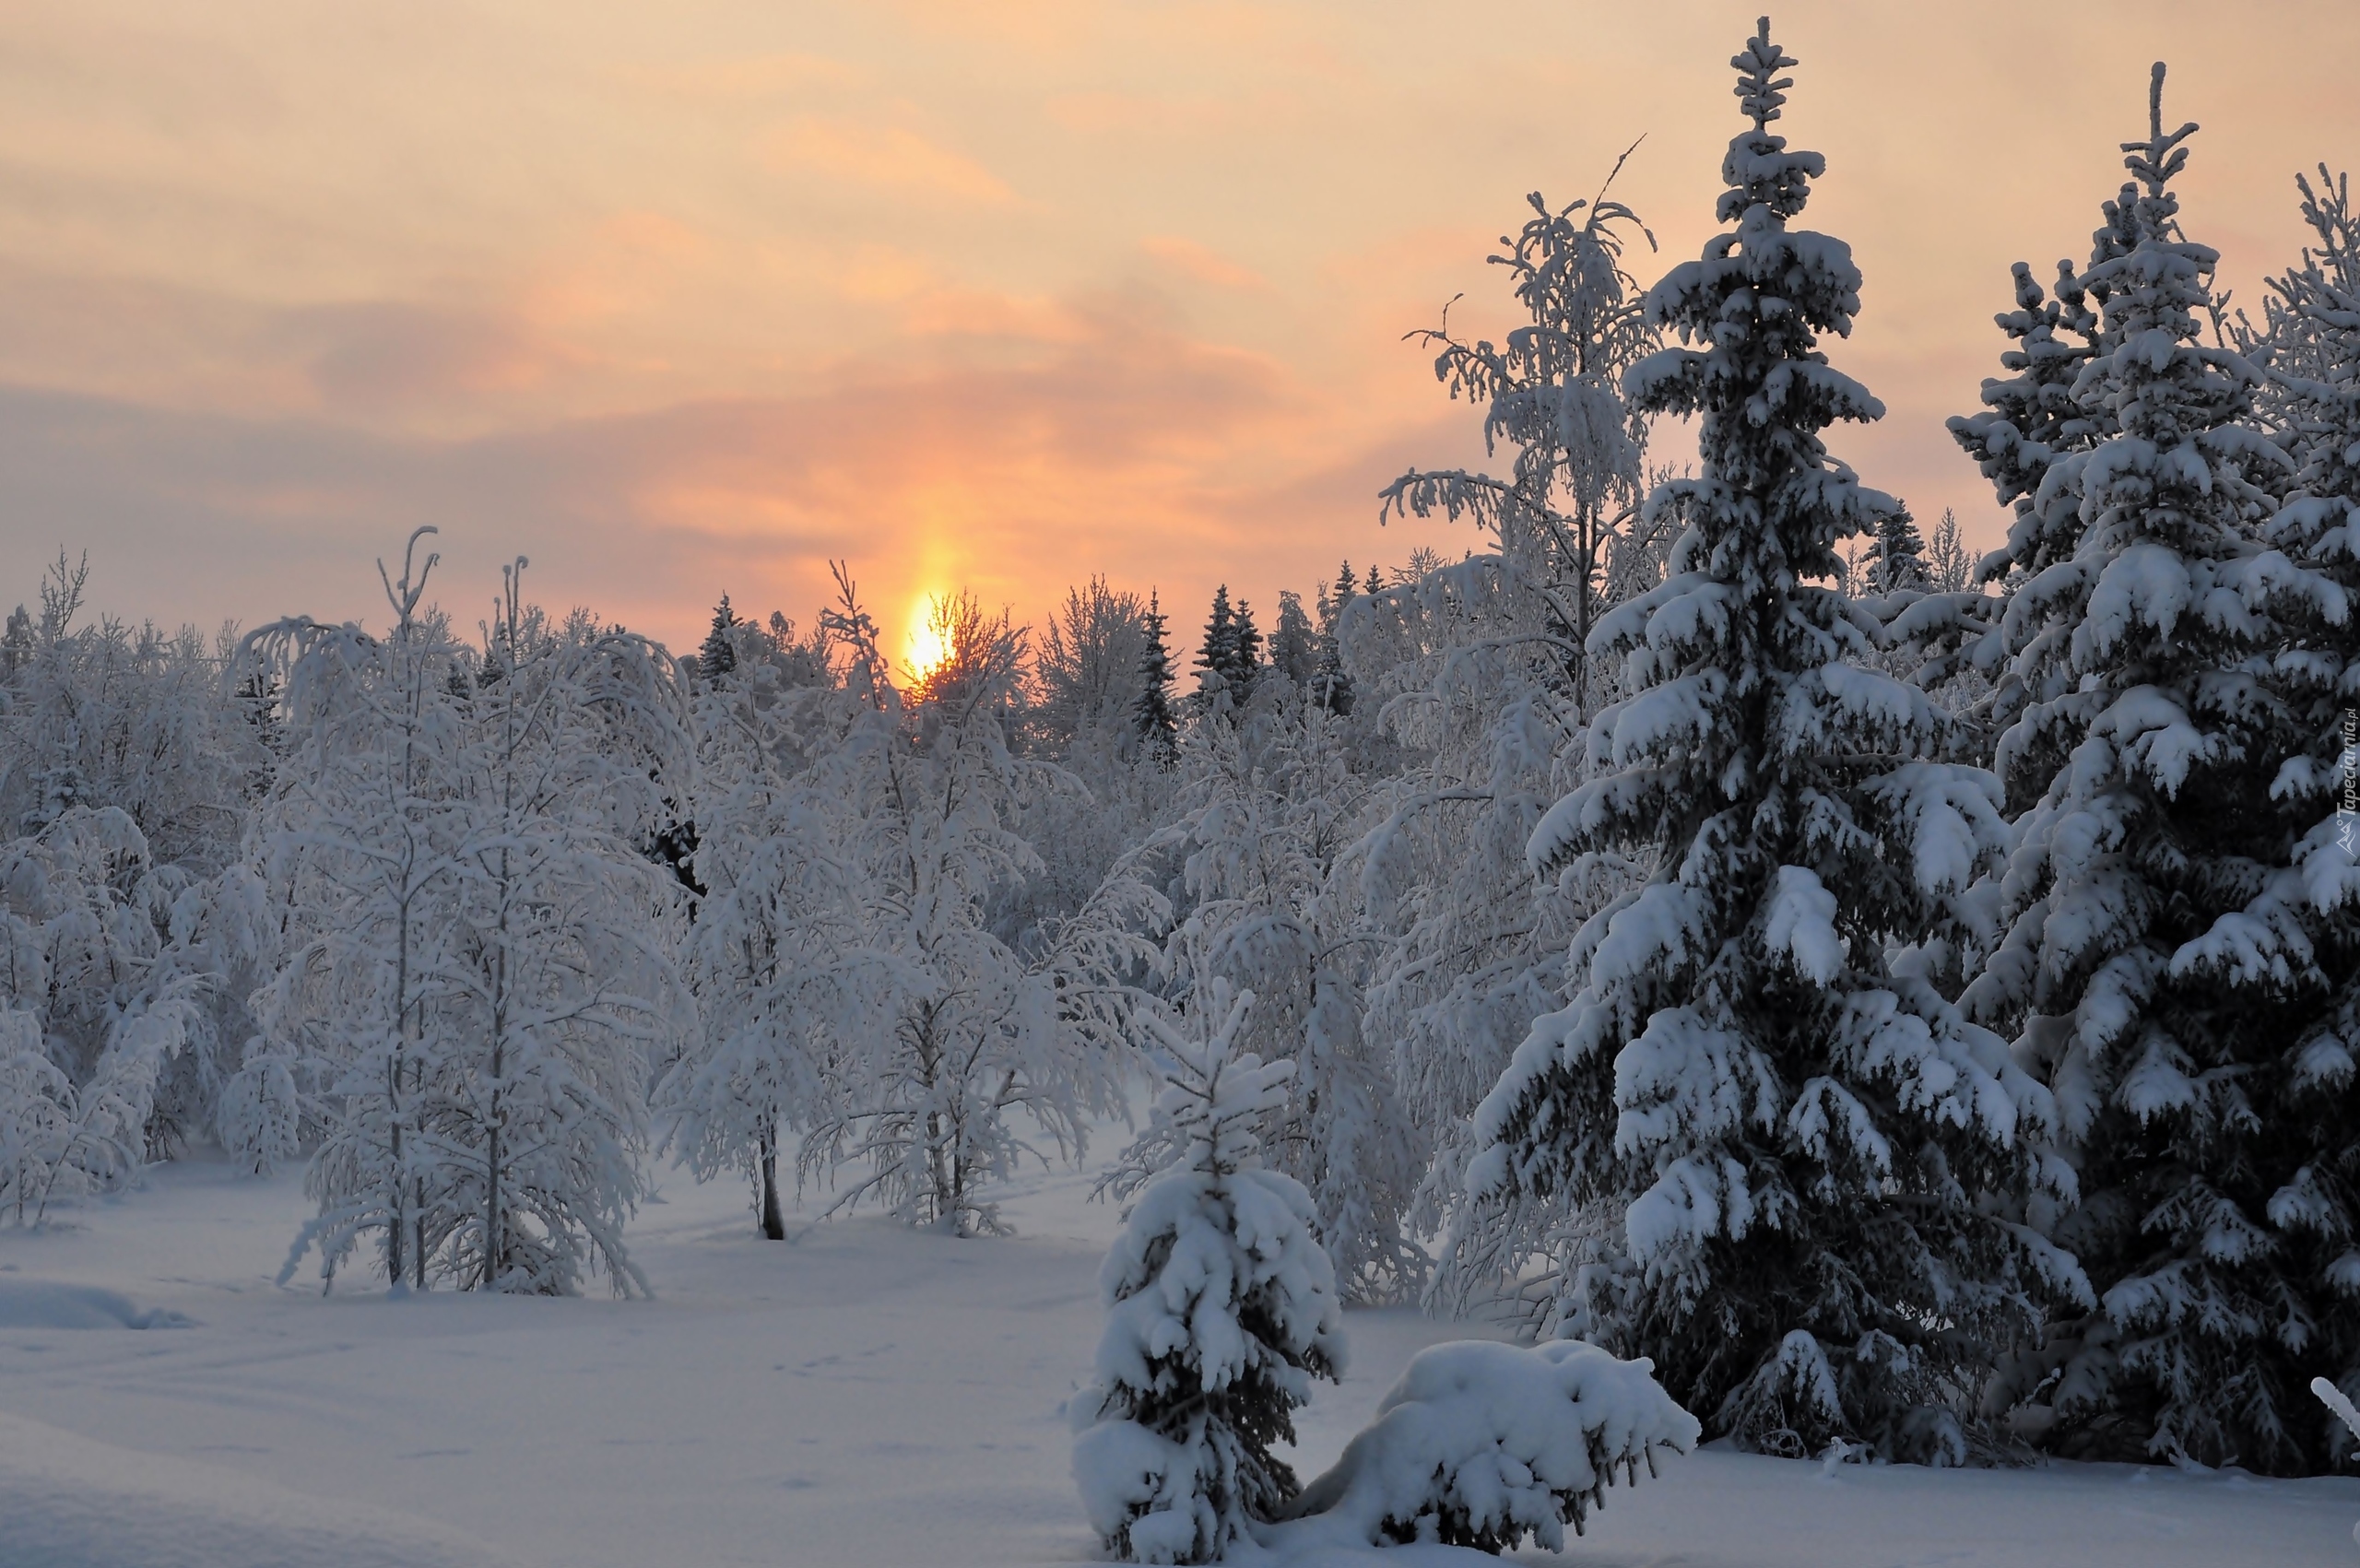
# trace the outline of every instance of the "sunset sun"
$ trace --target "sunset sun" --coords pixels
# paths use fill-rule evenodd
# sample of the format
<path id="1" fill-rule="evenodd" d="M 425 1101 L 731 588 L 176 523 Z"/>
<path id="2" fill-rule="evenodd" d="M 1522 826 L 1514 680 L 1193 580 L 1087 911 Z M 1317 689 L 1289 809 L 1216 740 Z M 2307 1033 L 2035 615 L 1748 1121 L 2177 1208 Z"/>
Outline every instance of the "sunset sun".
<path id="1" fill-rule="evenodd" d="M 939 590 L 916 595 L 908 610 L 903 661 L 910 677 L 921 680 L 942 664 L 949 653 L 936 607 L 943 595 Z"/>

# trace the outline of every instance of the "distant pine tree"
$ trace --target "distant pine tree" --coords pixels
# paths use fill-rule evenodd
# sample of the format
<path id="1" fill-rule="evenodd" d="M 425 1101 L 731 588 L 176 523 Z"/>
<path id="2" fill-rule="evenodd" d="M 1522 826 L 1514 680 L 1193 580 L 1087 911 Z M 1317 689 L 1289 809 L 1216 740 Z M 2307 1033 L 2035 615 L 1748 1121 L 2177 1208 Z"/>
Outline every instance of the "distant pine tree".
<path id="1" fill-rule="evenodd" d="M 731 631 L 744 623 L 735 615 L 728 596 L 725 592 L 716 607 L 708 634 L 701 645 L 698 656 L 698 674 L 710 685 L 734 671 L 737 664 L 737 654 Z"/>
<path id="2" fill-rule="evenodd" d="M 1250 697 L 1254 684 L 1263 669 L 1263 635 L 1256 626 L 1249 605 L 1242 597 L 1236 605 L 1234 654 L 1232 666 L 1227 673 L 1233 703 L 1242 708 Z"/>
<path id="3" fill-rule="evenodd" d="M 1216 589 L 1195 667 L 1200 674 L 1197 700 L 1201 703 L 1209 703 L 1215 690 L 1228 690 L 1238 657 L 1236 617 L 1224 583 Z"/>
<path id="4" fill-rule="evenodd" d="M 1160 611 L 1160 596 L 1151 590 L 1150 606 L 1145 619 L 1148 639 L 1139 671 L 1142 689 L 1133 708 L 1134 724 L 1146 753 L 1167 768 L 1175 754 L 1177 718 L 1170 692 L 1174 673 L 1166 642 L 1167 619 Z"/>
<path id="5" fill-rule="evenodd" d="M 1319 619 L 1314 673 L 1310 684 L 1315 701 L 1325 709 L 1339 715 L 1350 713 L 1352 703 L 1352 683 L 1343 663 L 1338 631 L 1342 610 L 1354 595 L 1352 570 L 1347 560 L 1341 567 L 1338 583 L 1332 592 L 1323 584 L 1316 603 Z"/>
<path id="6" fill-rule="evenodd" d="M 1924 542 L 1905 502 L 1880 521 L 1866 560 L 1867 589 L 1870 594 L 1888 595 L 1913 588 L 1921 590 L 1929 585 L 1931 577 L 1924 556 Z"/>
<path id="7" fill-rule="evenodd" d="M 35 643 L 32 619 L 21 603 L 7 618 L 5 633 L 0 635 L 0 679 L 4 679 L 33 660 Z"/>
<path id="8" fill-rule="evenodd" d="M 1271 666 L 1299 687 L 1308 686 L 1316 673 L 1319 658 L 1318 635 L 1303 606 L 1301 596 L 1291 591 L 1280 591 L 1280 608 L 1269 643 Z"/>

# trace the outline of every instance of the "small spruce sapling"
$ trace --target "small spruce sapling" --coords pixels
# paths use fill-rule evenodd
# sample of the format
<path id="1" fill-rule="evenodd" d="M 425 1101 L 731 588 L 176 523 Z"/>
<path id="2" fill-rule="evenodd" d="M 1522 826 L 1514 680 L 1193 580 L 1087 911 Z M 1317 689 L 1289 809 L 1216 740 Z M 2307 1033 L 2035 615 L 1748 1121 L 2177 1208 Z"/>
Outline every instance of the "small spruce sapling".
<path id="1" fill-rule="evenodd" d="M 1298 1493 L 1296 1476 L 1271 1446 L 1293 1439 L 1292 1411 L 1308 1401 L 1312 1378 L 1340 1376 L 1345 1345 L 1332 1266 L 1316 1237 L 1313 1202 L 1300 1183 L 1259 1165 L 1260 1125 L 1284 1106 L 1293 1066 L 1233 1052 L 1253 997 L 1216 982 L 1190 1032 L 1149 1017 L 1165 1087 L 1155 1107 L 1156 1138 L 1186 1146 L 1182 1159 L 1145 1188 L 1101 1272 L 1110 1318 L 1097 1353 L 1095 1381 L 1074 1396 L 1075 1474 L 1092 1524 L 1125 1561 L 1172 1563 L 1215 1562 L 1256 1523 L 1275 1518 Z"/>

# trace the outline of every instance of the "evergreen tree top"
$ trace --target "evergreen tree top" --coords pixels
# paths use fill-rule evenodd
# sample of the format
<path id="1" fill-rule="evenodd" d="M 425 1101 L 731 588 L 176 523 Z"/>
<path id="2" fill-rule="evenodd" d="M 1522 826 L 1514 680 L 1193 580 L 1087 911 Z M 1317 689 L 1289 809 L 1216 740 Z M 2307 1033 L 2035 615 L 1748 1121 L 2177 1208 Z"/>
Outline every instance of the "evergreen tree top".
<path id="1" fill-rule="evenodd" d="M 1784 139 L 1763 129 L 1764 119 L 1730 142 L 1717 216 L 1735 226 L 1711 237 L 1699 258 L 1673 267 L 1646 297 L 1649 319 L 1676 330 L 1685 347 L 1666 347 L 1634 365 L 1623 376 L 1627 399 L 1639 411 L 1703 415 L 1700 444 L 1710 482 L 1676 482 L 1658 489 L 1650 508 L 1694 500 L 1719 518 L 1706 531 L 1714 559 L 1695 563 L 1737 583 L 1757 572 L 1784 583 L 1841 575 L 1835 542 L 1874 525 L 1894 504 L 1891 498 L 1858 486 L 1848 468 L 1831 458 L 1817 432 L 1840 420 L 1881 419 L 1884 406 L 1856 380 L 1834 369 L 1817 345 L 1819 333 L 1847 336 L 1859 302 L 1860 274 L 1844 241 L 1786 226 L 1806 205 L 1809 176 L 1824 171 L 1820 154 L 1787 151 Z M 1769 48 L 1765 30 L 1735 61 L 1747 84 L 1748 115 L 1777 107 L 1768 60 L 1788 60 Z M 1764 514 L 1747 524 L 1731 508 L 1739 492 L 1759 497 Z"/>
<path id="2" fill-rule="evenodd" d="M 1760 207 L 1775 222 L 1801 212 L 1809 195 L 1808 179 L 1824 173 L 1824 159 L 1818 152 L 1788 152 L 1785 138 L 1768 132 L 1768 124 L 1782 117 L 1786 88 L 1793 80 L 1775 74 L 1800 62 L 1769 41 L 1767 17 L 1759 19 L 1757 33 L 1730 63 L 1740 75 L 1735 90 L 1754 126 L 1731 140 L 1722 171 L 1729 188 L 1718 201 L 1717 217 L 1725 222 Z"/>
<path id="3" fill-rule="evenodd" d="M 1740 97 L 1745 112 L 1753 118 L 1758 132 L 1781 116 L 1786 98 L 1784 89 L 1792 85 L 1792 77 L 1776 77 L 1776 72 L 1795 66 L 1800 62 L 1769 41 L 1769 18 L 1758 18 L 1757 33 L 1729 64 L 1741 74 L 1734 91 Z"/>
<path id="4" fill-rule="evenodd" d="M 2166 71 L 2165 62 L 2157 61 L 2152 65 L 2149 100 L 2151 131 L 2146 141 L 2119 144 L 2126 154 L 2125 165 L 2146 188 L 2149 196 L 2161 196 L 2169 182 L 2185 169 L 2188 154 L 2184 142 L 2201 127 L 2191 121 L 2167 135 L 2162 130 L 2161 100 Z"/>

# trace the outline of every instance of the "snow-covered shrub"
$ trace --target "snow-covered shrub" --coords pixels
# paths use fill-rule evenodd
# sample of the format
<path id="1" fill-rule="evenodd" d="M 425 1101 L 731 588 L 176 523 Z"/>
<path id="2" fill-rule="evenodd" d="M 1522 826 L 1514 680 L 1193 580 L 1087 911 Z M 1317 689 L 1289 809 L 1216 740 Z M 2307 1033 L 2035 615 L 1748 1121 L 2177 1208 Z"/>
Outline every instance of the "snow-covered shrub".
<path id="1" fill-rule="evenodd" d="M 1368 1544 L 1434 1541 L 1498 1552 L 1516 1549 L 1528 1535 L 1551 1551 L 1564 1550 L 1565 1522 L 1580 1532 L 1587 1511 L 1604 1504 L 1606 1487 L 1619 1480 L 1634 1485 L 1642 1464 L 1655 1476 L 1659 1450 L 1685 1455 L 1698 1441 L 1700 1423 L 1662 1391 L 1646 1360 L 1625 1362 L 1595 1346 L 1563 1339 L 1525 1347 L 1471 1339 L 1434 1346 L 1419 1353 L 1378 1407 L 1377 1419 L 1352 1440 L 1335 1467 L 1306 1487 L 1289 1514 L 1340 1520 Z"/>
<path id="2" fill-rule="evenodd" d="M 1340 1375 L 1345 1351 L 1333 1267 L 1316 1237 L 1313 1204 L 1299 1182 L 1260 1166 L 1258 1126 L 1283 1106 L 1292 1065 L 1234 1053 L 1235 1042 L 1253 998 L 1213 983 L 1201 998 L 1192 1034 L 1151 1019 L 1164 1082 L 1156 1117 L 1186 1149 L 1182 1160 L 1146 1186 L 1101 1271 L 1110 1320 L 1097 1352 L 1094 1381 L 1073 1396 L 1074 1470 L 1092 1525 L 1127 1561 L 1193 1564 L 1218 1560 L 1252 1523 L 1275 1518 L 1298 1491 L 1294 1472 L 1269 1450 L 1293 1437 L 1292 1411 L 1308 1400 L 1312 1377 Z"/>

